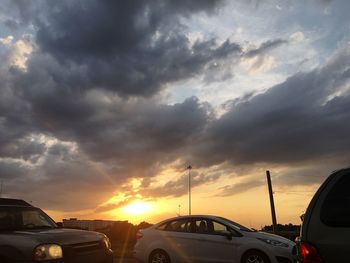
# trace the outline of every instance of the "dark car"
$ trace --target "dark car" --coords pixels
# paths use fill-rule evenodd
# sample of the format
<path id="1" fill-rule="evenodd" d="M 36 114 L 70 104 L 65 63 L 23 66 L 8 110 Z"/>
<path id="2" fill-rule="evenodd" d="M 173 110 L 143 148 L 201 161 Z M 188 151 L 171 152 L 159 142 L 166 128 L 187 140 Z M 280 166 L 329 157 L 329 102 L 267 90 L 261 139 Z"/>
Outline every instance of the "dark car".
<path id="1" fill-rule="evenodd" d="M 0 198 L 0 263 L 15 263 L 19 262 L 23 263 L 36 262 L 69 263 L 113 263 L 113 254 L 110 247 L 110 243 L 108 239 L 104 234 L 88 231 L 59 228 L 52 219 L 41 210 L 22 200 Z"/>
<path id="2" fill-rule="evenodd" d="M 332 173 L 319 189 L 311 201 L 303 218 L 303 222 L 301 231 L 301 235 L 298 242 L 299 246 L 300 259 L 302 263 L 327 263 L 350 262 L 349 256 L 350 242 L 350 167 Z"/>

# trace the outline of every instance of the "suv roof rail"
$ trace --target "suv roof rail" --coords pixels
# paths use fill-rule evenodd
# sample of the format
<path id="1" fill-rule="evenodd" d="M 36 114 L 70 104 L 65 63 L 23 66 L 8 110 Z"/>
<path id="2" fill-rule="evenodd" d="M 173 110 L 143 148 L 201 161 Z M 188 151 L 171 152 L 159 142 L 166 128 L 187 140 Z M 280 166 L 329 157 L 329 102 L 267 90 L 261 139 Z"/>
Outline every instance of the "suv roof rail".
<path id="1" fill-rule="evenodd" d="M 0 198 L 0 206 L 23 206 L 32 207 L 32 205 L 25 201 L 20 199 L 3 198 Z"/>

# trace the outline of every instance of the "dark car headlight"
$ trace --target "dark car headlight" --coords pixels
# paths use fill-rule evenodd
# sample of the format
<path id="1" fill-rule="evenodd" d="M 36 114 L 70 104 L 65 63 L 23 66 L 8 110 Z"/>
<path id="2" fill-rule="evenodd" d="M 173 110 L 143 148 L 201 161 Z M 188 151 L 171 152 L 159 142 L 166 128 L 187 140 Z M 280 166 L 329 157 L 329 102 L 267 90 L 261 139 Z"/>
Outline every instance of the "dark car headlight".
<path id="1" fill-rule="evenodd" d="M 63 253 L 62 248 L 60 245 L 54 244 L 44 244 L 37 246 L 34 251 L 34 260 L 39 261 L 57 259 L 59 259 L 63 257 Z"/>

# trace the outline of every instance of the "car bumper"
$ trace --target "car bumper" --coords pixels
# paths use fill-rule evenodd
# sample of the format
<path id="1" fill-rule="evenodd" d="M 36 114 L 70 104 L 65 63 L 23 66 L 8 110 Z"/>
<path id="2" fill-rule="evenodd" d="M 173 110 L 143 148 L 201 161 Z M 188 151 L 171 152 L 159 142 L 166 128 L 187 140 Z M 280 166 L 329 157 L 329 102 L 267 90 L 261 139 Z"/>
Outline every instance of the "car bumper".
<path id="1" fill-rule="evenodd" d="M 298 263 L 297 258 L 296 250 L 293 246 L 292 250 L 285 250 L 279 249 L 278 251 L 276 248 L 274 252 L 269 255 L 274 254 L 273 258 L 271 258 L 271 262 L 274 263 Z"/>
<path id="2" fill-rule="evenodd" d="M 87 253 L 83 255 L 72 256 L 68 256 L 61 259 L 45 261 L 39 261 L 42 263 L 113 263 L 114 261 L 114 256 L 112 250 L 107 250 L 109 251 L 105 251 L 98 253 Z M 29 261 L 16 261 L 13 263 L 38 263 L 38 261 L 34 261 L 33 260 Z"/>

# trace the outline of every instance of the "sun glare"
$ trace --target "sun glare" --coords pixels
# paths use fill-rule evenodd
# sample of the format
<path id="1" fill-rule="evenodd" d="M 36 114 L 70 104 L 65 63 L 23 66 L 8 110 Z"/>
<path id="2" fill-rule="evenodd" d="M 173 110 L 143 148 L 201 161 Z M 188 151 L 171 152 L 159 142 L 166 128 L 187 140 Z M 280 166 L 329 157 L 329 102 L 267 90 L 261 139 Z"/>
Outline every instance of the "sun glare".
<path id="1" fill-rule="evenodd" d="M 124 213 L 131 215 L 141 215 L 147 213 L 152 207 L 150 203 L 148 203 L 140 201 L 136 201 L 129 204 L 123 208 Z"/>

